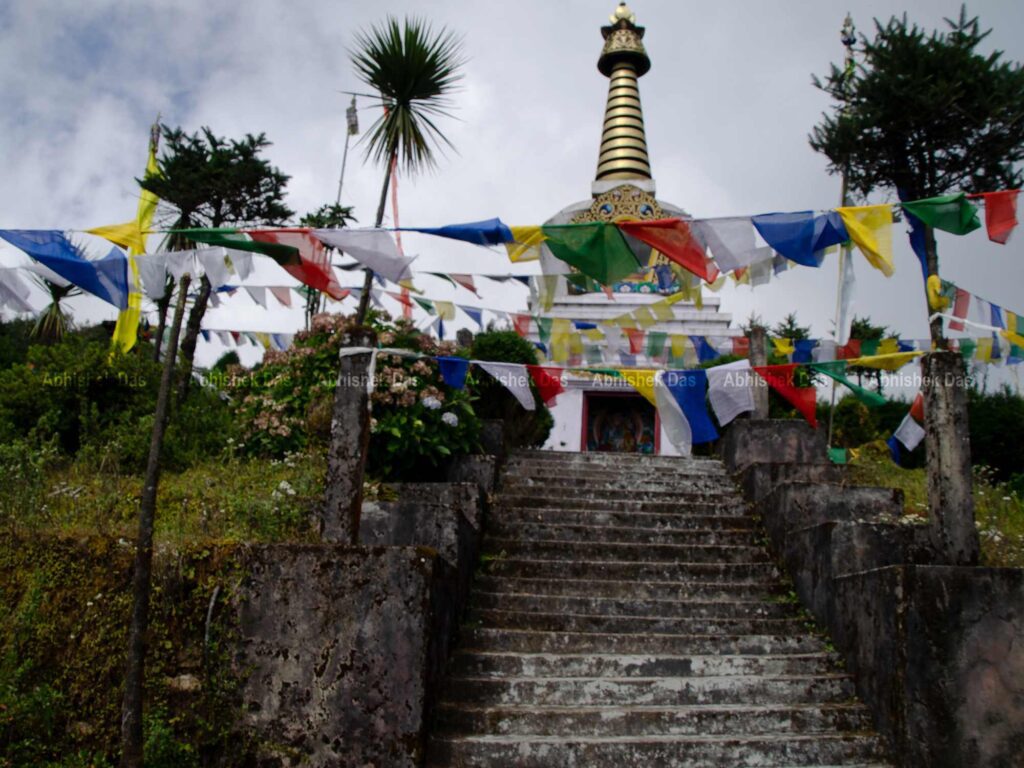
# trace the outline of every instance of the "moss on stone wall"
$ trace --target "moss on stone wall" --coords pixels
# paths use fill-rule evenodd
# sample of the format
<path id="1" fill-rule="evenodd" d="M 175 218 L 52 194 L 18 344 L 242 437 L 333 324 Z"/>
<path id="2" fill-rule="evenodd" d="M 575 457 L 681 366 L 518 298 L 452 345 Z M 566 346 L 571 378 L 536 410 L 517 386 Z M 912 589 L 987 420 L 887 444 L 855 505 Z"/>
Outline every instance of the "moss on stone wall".
<path id="1" fill-rule="evenodd" d="M 31 765 L 104 765 L 116 763 L 128 620 L 131 605 L 130 582 L 134 546 L 124 540 L 96 537 L 81 540 L 45 538 L 15 538 L 0 543 L 0 766 Z M 243 550 L 225 543 L 156 552 L 146 684 L 147 767 L 245 764 L 246 749 L 235 729 L 239 680 L 230 656 L 233 611 L 226 609 L 243 574 Z M 216 590 L 212 619 L 207 627 L 207 614 Z"/>

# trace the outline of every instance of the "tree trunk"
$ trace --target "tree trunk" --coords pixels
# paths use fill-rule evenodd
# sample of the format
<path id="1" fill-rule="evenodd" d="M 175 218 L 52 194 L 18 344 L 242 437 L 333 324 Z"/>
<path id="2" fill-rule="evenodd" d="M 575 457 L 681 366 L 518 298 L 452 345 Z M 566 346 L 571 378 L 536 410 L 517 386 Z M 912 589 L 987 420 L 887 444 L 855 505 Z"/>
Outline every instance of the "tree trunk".
<path id="1" fill-rule="evenodd" d="M 156 341 L 153 358 L 156 363 L 160 361 L 163 336 L 166 329 L 166 317 L 173 294 L 175 285 L 173 278 L 169 275 L 165 281 L 165 288 L 164 295 L 157 301 L 158 317 L 158 324 L 156 334 Z"/>
<path id="2" fill-rule="evenodd" d="M 201 279 L 200 290 L 191 309 L 181 346 L 182 358 L 182 369 L 179 373 L 176 401 L 180 403 L 184 400 L 190 387 L 194 356 L 201 325 L 208 303 L 211 292 L 212 285 L 204 274 Z"/>
<path id="3" fill-rule="evenodd" d="M 356 321 L 359 326 L 363 325 L 367 314 L 373 275 L 372 270 L 366 269 L 362 291 L 357 311 Z M 375 228 L 379 228 L 382 224 L 393 165 L 396 154 L 394 151 L 388 159 L 386 172 L 379 202 L 376 219 Z"/>
<path id="4" fill-rule="evenodd" d="M 926 261 L 928 276 L 938 275 L 938 258 L 934 230 L 930 225 L 925 225 L 925 239 Z M 947 342 L 943 334 L 943 323 L 942 318 L 937 318 L 929 322 L 930 335 L 935 349 L 942 350 L 947 349 Z M 926 296 L 926 306 L 930 317 L 933 313 L 927 298 L 927 279 L 925 288 Z"/>
<path id="5" fill-rule="evenodd" d="M 122 752 L 120 768 L 143 768 L 143 707 L 144 673 L 151 579 L 154 523 L 162 444 L 166 427 L 176 350 L 182 322 L 190 277 L 186 275 L 182 277 L 158 394 L 139 517 L 139 525 L 132 585 L 133 601 L 129 637 L 121 727 Z"/>
<path id="6" fill-rule="evenodd" d="M 749 336 L 749 356 L 751 367 L 757 367 L 766 366 L 768 362 L 767 349 L 767 335 L 764 329 L 759 327 L 752 327 Z M 769 393 L 767 383 L 759 376 L 752 374 L 754 409 L 752 419 L 769 419 Z"/>

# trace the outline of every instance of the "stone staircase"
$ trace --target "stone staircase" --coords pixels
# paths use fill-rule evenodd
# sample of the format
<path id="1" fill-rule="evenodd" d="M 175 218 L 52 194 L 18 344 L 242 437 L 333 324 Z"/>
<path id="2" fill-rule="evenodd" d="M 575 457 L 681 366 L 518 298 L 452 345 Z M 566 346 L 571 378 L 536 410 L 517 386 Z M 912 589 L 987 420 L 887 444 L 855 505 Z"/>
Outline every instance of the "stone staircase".
<path id="1" fill-rule="evenodd" d="M 719 461 L 628 455 L 531 452 L 514 455 L 504 471 L 502 487 L 486 529 L 484 564 L 474 583 L 468 620 L 455 653 L 428 749 L 428 766 L 622 766 L 889 766 L 864 706 L 856 701 L 853 685 L 819 636 L 809 630 L 759 539 L 755 522 Z"/>

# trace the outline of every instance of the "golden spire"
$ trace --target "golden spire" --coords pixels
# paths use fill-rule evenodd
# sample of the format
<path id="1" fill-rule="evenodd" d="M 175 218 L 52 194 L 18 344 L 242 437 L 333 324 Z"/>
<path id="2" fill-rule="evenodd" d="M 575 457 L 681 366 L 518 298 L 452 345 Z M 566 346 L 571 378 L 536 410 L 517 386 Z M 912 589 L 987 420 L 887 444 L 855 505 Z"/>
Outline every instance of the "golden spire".
<path id="1" fill-rule="evenodd" d="M 637 79 L 650 69 L 650 63 L 642 42 L 645 28 L 636 26 L 636 16 L 627 6 L 625 2 L 621 2 L 610 18 L 611 24 L 601 29 L 605 42 L 598 64 L 598 70 L 610 80 L 596 179 L 598 181 L 622 179 L 652 179 L 646 143 L 644 125 Z"/>

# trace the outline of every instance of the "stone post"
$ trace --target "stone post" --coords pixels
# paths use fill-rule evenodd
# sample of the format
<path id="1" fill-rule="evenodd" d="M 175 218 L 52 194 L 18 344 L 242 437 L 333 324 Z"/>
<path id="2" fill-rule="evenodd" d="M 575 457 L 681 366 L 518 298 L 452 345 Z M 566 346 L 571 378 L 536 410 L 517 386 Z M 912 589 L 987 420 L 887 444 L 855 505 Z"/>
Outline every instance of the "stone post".
<path id="1" fill-rule="evenodd" d="M 930 538 L 938 564 L 959 565 L 976 565 L 979 557 L 979 541 L 975 523 L 967 403 L 967 378 L 963 360 L 957 352 L 939 351 L 925 355 L 922 359 L 923 390 L 926 434 L 928 499 L 930 512 Z"/>
<path id="2" fill-rule="evenodd" d="M 751 327 L 749 339 L 749 359 L 752 367 L 767 366 L 767 337 L 765 329 L 760 327 Z M 767 383 L 754 372 L 753 377 L 753 391 L 754 409 L 751 418 L 756 419 L 769 419 L 769 392 Z"/>
<path id="3" fill-rule="evenodd" d="M 375 332 L 366 328 L 355 328 L 347 333 L 340 351 L 339 376 L 334 399 L 324 502 L 318 523 L 321 538 L 328 543 L 357 544 L 362 500 L 363 481 L 370 430 L 370 376 L 371 350 L 377 343 Z M 366 351 L 353 352 L 353 348 L 365 348 Z"/>

